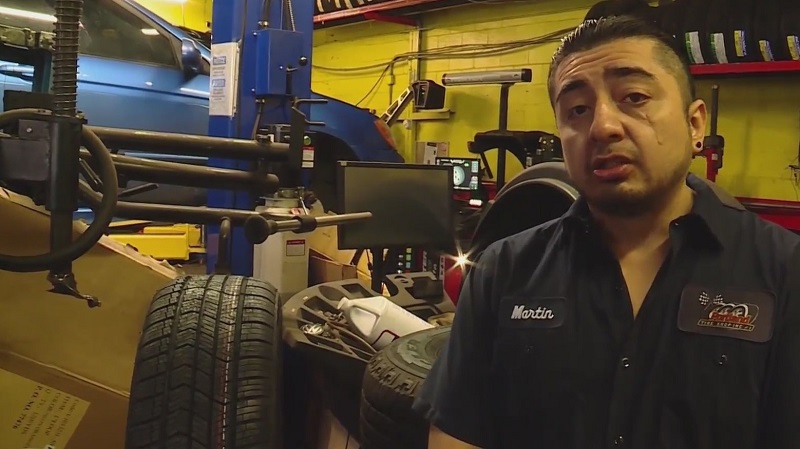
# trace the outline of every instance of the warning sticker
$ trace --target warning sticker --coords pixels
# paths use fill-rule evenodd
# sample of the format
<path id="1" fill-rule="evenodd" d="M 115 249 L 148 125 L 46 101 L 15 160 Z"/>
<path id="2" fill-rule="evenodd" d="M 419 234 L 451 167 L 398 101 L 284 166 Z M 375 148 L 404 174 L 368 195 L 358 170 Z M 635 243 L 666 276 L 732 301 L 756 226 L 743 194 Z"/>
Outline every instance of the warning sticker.
<path id="1" fill-rule="evenodd" d="M 306 256 L 306 240 L 297 239 L 295 240 L 286 240 L 286 256 L 289 257 L 293 256 L 295 257 L 302 256 Z"/>
<path id="2" fill-rule="evenodd" d="M 49 447 L 60 449 L 65 447 L 88 409 L 89 403 L 84 400 L 9 372 L 0 369 L 0 395 L 3 405 L 0 409 L 0 449 L 42 448 Z"/>

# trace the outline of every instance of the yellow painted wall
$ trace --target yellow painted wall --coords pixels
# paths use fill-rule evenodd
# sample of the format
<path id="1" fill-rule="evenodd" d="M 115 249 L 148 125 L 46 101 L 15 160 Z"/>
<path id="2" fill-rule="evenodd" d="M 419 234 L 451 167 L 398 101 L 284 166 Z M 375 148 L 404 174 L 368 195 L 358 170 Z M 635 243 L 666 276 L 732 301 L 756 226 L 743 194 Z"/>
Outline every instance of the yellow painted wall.
<path id="1" fill-rule="evenodd" d="M 212 0 L 186 0 L 182 2 L 181 0 L 137 0 L 138 3 L 154 12 L 174 25 L 186 27 L 200 31 L 208 31 L 207 21 L 210 21 L 212 6 Z"/>
<path id="2" fill-rule="evenodd" d="M 752 77 L 721 81 L 719 131 L 726 139 L 725 165 L 717 179 L 720 184 L 735 195 L 793 200 L 798 200 L 798 187 L 788 166 L 797 163 L 800 120 L 800 74 L 777 77 Z M 421 45 L 428 50 L 450 45 L 504 42 L 532 38 L 579 23 L 592 0 L 546 0 L 512 4 L 473 5 L 425 15 L 422 22 Z M 414 29 L 404 26 L 371 22 L 315 31 L 313 87 L 316 91 L 352 102 L 360 101 L 377 81 L 385 63 L 397 55 L 413 51 Z M 512 53 L 472 59 L 426 61 L 421 66 L 421 77 L 439 81 L 445 71 L 463 71 L 526 67 L 533 68 L 534 83 L 513 87 L 510 101 L 509 124 L 510 129 L 556 131 L 545 88 L 547 65 L 556 44 L 546 44 Z M 451 143 L 451 155 L 467 155 L 466 143 L 476 132 L 497 128 L 499 88 L 495 87 L 453 87 L 448 89 L 448 106 L 456 112 L 451 120 L 419 123 L 416 140 L 446 141 Z M 411 64 L 403 62 L 395 65 L 393 82 L 388 76 L 362 105 L 382 112 L 408 83 Z M 406 130 L 399 123 L 393 130 L 407 159 L 412 160 L 413 130 Z M 707 100 L 710 96 L 711 80 L 699 80 L 698 93 Z M 509 164 L 508 175 L 513 175 L 522 168 L 514 161 Z M 704 174 L 704 162 L 697 160 L 692 169 Z M 378 66 L 360 70 L 354 69 L 363 66 Z"/>

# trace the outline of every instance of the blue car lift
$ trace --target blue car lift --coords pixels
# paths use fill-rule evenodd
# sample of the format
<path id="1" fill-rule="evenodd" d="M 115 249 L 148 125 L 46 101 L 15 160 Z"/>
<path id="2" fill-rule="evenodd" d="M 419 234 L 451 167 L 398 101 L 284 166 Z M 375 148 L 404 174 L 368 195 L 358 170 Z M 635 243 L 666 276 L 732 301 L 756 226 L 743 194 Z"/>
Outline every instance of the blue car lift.
<path id="1" fill-rule="evenodd" d="M 252 139 L 255 129 L 266 124 L 290 124 L 292 120 L 292 107 L 296 105 L 310 121 L 311 72 L 314 2 L 307 0 L 218 0 L 213 3 L 212 40 L 212 55 L 209 136 Z M 253 246 L 247 240 L 241 227 L 232 232 L 230 249 L 232 274 L 251 276 L 253 272 Z M 254 210 L 257 199 L 247 193 L 209 190 L 209 207 Z M 213 272 L 217 258 L 218 227 L 209 226 L 207 230 L 208 271 Z M 249 169 L 246 162 L 222 159 L 209 159 L 209 166 L 222 168 Z M 226 92 L 233 95 L 234 110 L 215 111 L 215 104 L 226 105 Z M 230 56 L 238 51 L 238 64 L 232 61 Z M 226 72 L 225 66 L 233 63 Z"/>

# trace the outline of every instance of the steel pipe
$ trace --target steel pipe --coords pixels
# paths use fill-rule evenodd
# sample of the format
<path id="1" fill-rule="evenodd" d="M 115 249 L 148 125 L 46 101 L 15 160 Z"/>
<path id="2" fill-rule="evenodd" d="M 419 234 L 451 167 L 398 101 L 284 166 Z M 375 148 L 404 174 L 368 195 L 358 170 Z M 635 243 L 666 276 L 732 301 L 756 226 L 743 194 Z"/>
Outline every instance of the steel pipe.
<path id="1" fill-rule="evenodd" d="M 173 133 L 156 132 L 92 126 L 86 126 L 101 139 L 108 148 L 154 152 L 168 154 L 201 156 L 230 159 L 283 161 L 288 158 L 289 145 L 282 143 L 262 143 L 252 140 L 214 137 Z"/>
<path id="2" fill-rule="evenodd" d="M 217 168 L 154 160 L 118 155 L 111 155 L 118 174 L 125 175 L 132 180 L 183 186 L 243 191 L 257 191 L 262 194 L 272 193 L 276 191 L 280 182 L 277 176 L 273 174 L 261 174 L 239 170 Z M 87 151 L 82 151 L 81 156 L 88 160 L 92 159 Z"/>
<path id="3" fill-rule="evenodd" d="M 121 218 L 169 222 L 176 223 L 211 224 L 218 224 L 227 217 L 233 225 L 244 225 L 248 218 L 255 216 L 260 216 L 268 220 L 273 220 L 277 218 L 269 214 L 254 211 L 230 209 L 139 203 L 117 201 L 114 215 Z M 368 212 L 315 217 L 318 226 L 332 226 L 371 218 L 372 214 Z M 102 200 L 102 195 L 96 192 L 82 180 L 79 185 L 81 195 L 92 207 L 96 207 Z M 299 229 L 302 224 L 299 220 L 288 219 L 290 220 L 276 220 L 274 224 L 277 232 L 290 231 Z"/>

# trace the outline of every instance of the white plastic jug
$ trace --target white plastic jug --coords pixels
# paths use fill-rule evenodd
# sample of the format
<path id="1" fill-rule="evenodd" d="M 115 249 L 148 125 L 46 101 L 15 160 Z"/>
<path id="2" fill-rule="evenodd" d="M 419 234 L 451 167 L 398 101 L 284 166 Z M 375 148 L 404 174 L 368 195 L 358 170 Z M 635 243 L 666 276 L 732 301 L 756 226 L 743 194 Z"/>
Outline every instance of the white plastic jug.
<path id="1" fill-rule="evenodd" d="M 343 313 L 347 319 L 352 329 L 376 349 L 380 350 L 396 339 L 409 334 L 435 327 L 427 322 L 382 296 L 354 299 L 343 298 L 337 306 Z"/>

